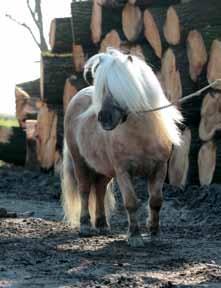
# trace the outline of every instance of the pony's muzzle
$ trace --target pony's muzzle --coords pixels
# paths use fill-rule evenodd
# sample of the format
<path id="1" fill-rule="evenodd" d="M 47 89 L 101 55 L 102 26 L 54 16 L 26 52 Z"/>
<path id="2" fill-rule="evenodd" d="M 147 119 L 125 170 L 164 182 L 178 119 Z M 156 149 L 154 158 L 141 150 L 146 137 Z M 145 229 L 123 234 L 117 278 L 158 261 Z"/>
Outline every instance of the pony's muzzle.
<path id="1" fill-rule="evenodd" d="M 112 130 L 116 127 L 118 123 L 113 123 L 117 121 L 114 121 L 112 113 L 108 111 L 103 111 L 101 110 L 98 114 L 98 121 L 101 125 L 104 130 Z"/>

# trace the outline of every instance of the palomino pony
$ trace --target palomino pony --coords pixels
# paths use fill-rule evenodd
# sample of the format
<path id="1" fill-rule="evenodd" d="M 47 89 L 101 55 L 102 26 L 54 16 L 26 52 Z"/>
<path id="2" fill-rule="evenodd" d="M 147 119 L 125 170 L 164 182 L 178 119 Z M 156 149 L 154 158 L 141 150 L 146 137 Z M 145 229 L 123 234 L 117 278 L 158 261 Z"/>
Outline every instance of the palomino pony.
<path id="1" fill-rule="evenodd" d="M 180 113 L 174 106 L 153 112 L 146 111 L 169 104 L 155 75 L 149 66 L 144 61 L 134 56 L 123 55 L 119 50 L 109 49 L 107 53 L 100 53 L 89 59 L 85 66 L 85 74 L 90 70 L 94 80 L 94 85 L 81 90 L 74 96 L 69 104 L 65 117 L 65 140 L 63 178 L 63 205 L 66 219 L 72 224 L 80 223 L 80 234 L 90 234 L 94 228 L 101 233 L 105 232 L 108 227 L 105 211 L 104 198 L 108 182 L 115 176 L 123 197 L 124 205 L 127 211 L 129 220 L 128 239 L 129 244 L 134 247 L 143 246 L 143 239 L 140 233 L 136 214 L 139 207 L 138 200 L 131 182 L 131 175 L 146 175 L 148 179 L 149 203 L 149 228 L 153 233 L 157 232 L 159 225 L 159 213 L 162 203 L 162 187 L 165 179 L 167 168 L 167 161 L 171 153 L 172 145 L 180 145 L 180 134 L 177 124 L 183 119 Z M 91 223 L 90 202 L 94 203 L 93 207 L 95 216 L 93 229 Z M 74 178 L 77 183 L 77 189 L 74 188 Z M 95 197 L 89 197 L 93 190 Z M 80 212 L 76 207 L 80 207 Z"/>

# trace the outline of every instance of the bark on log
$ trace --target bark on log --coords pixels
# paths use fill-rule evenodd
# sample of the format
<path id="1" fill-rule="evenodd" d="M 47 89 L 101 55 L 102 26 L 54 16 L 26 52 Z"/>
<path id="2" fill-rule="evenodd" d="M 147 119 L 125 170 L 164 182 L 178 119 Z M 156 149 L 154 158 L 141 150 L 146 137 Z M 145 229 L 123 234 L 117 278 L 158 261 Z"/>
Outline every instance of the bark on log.
<path id="1" fill-rule="evenodd" d="M 169 162 L 168 173 L 169 179 L 169 183 L 176 186 L 181 187 L 185 186 L 186 184 L 188 174 L 189 166 L 189 155 L 191 140 L 191 132 L 189 128 L 187 128 L 183 131 L 182 136 L 182 142 L 181 146 L 175 146 L 173 149 Z"/>
<path id="2" fill-rule="evenodd" d="M 172 6 L 168 8 L 166 18 L 165 23 L 163 27 L 163 30 L 165 38 L 169 44 L 174 45 L 176 45 L 180 43 L 181 34 L 180 27 L 179 17 L 178 16 L 175 9 Z"/>
<path id="3" fill-rule="evenodd" d="M 83 71 L 83 70 L 85 63 L 86 59 L 84 54 L 83 47 L 80 45 L 73 45 L 72 55 L 73 57 L 73 64 L 76 72 L 78 72 Z"/>
<path id="4" fill-rule="evenodd" d="M 221 41 L 217 40 L 214 40 L 212 44 L 211 50 L 210 53 L 209 61 L 207 69 L 207 74 L 208 82 L 210 83 L 216 80 L 217 79 L 221 79 Z M 219 89 L 221 89 L 221 83 L 217 83 L 215 87 L 214 85 L 214 88 Z"/>
<path id="5" fill-rule="evenodd" d="M 204 140 L 202 141 L 207 141 L 211 139 L 215 136 L 216 131 L 221 130 L 221 93 L 213 93 L 213 96 L 209 93 L 204 97 L 201 110 L 201 119 L 199 127 L 199 133 L 200 139 Z"/>
<path id="6" fill-rule="evenodd" d="M 71 19 L 70 16 L 65 18 L 56 18 L 51 21 L 50 29 L 49 34 L 49 42 L 51 49 L 52 53 L 70 53 L 72 50 L 72 45 L 73 41 L 72 36 Z"/>
<path id="7" fill-rule="evenodd" d="M 68 77 L 73 74 L 74 70 L 72 60 L 72 55 L 70 54 L 59 55 L 55 54 L 43 54 L 41 58 L 41 77 L 40 81 L 41 95 L 42 100 L 50 104 L 62 104 L 63 90 L 65 82 Z"/>
<path id="8" fill-rule="evenodd" d="M 23 165 L 25 164 L 26 152 L 26 138 L 25 133 L 22 128 L 18 127 L 8 127 L 0 126 L 0 160 L 17 165 Z"/>
<path id="9" fill-rule="evenodd" d="M 189 71 L 191 79 L 195 82 L 196 82 L 203 69 L 204 66 L 207 62 L 207 53 L 203 38 L 201 34 L 197 30 L 193 30 L 189 32 L 187 39 L 187 52 L 189 63 Z"/>
<path id="10" fill-rule="evenodd" d="M 201 185 L 208 185 L 212 182 L 215 169 L 216 165 L 216 145 L 211 141 L 208 142 L 203 144 L 201 148 L 200 149 L 198 156 L 198 162 L 199 176 L 199 180 Z"/>
<path id="11" fill-rule="evenodd" d="M 162 55 L 162 46 L 159 31 L 157 27 L 156 23 L 151 13 L 147 10 L 146 11 L 145 9 L 143 18 L 144 20 L 144 35 L 146 39 L 149 43 L 150 45 L 153 49 L 157 57 L 161 59 Z"/>

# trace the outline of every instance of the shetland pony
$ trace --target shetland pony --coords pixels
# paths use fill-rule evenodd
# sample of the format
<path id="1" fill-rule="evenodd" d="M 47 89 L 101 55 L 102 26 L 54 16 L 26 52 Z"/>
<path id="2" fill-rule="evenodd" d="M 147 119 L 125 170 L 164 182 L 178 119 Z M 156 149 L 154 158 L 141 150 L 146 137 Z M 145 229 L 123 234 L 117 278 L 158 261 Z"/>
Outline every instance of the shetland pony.
<path id="1" fill-rule="evenodd" d="M 135 175 L 146 175 L 148 179 L 149 203 L 149 217 L 148 225 L 151 232 L 156 233 L 159 227 L 159 213 L 162 203 L 162 187 L 165 179 L 167 168 L 167 161 L 171 153 L 172 145 L 180 145 L 180 132 L 177 125 L 182 119 L 180 112 L 173 106 L 168 108 L 152 112 L 146 111 L 169 104 L 155 75 L 149 66 L 143 61 L 135 56 L 125 55 L 114 49 L 110 49 L 105 53 L 100 53 L 89 59 L 85 66 L 85 76 L 89 70 L 94 80 L 94 85 L 81 90 L 72 99 L 67 108 L 64 124 L 65 130 L 65 140 L 63 174 L 63 204 L 65 216 L 69 223 L 73 225 L 80 225 L 80 233 L 84 235 L 90 235 L 94 229 L 101 233 L 105 233 L 108 228 L 104 201 L 106 189 L 109 182 L 113 177 L 117 179 L 128 215 L 129 228 L 128 233 L 128 243 L 134 247 L 143 246 L 143 239 L 140 233 L 136 215 L 139 208 L 138 200 L 131 182 L 131 177 Z M 93 205 L 93 213 L 89 211 L 89 203 Z M 92 225 L 91 216 L 94 213 L 94 225 Z"/>

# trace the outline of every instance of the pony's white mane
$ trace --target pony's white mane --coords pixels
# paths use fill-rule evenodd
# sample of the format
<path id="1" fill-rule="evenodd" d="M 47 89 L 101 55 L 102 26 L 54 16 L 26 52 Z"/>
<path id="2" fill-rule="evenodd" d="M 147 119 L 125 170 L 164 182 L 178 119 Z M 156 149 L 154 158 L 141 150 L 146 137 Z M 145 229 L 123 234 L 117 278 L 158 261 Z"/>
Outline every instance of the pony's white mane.
<path id="1" fill-rule="evenodd" d="M 88 70 L 90 70 L 94 79 L 94 88 L 92 96 L 92 104 L 86 114 L 92 112 L 98 113 L 100 111 L 104 97 L 108 90 L 110 91 L 114 98 L 121 107 L 135 114 L 138 112 L 144 111 L 167 105 L 170 103 L 167 99 L 156 76 L 150 67 L 142 60 L 135 56 L 128 56 L 113 48 L 109 48 L 106 53 L 99 53 L 89 59 L 85 66 L 84 74 L 86 74 Z M 153 112 L 162 123 L 161 123 L 168 137 L 174 145 L 180 145 L 180 134 L 176 124 L 182 120 L 182 114 L 173 106 L 171 107 Z"/>

